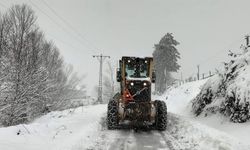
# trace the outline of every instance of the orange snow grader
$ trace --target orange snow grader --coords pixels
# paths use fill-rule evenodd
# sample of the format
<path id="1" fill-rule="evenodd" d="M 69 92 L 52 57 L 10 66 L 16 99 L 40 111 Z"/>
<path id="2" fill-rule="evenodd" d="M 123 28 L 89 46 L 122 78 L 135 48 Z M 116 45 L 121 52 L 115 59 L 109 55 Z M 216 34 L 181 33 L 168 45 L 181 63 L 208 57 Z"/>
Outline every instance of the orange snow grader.
<path id="1" fill-rule="evenodd" d="M 115 95 L 108 103 L 107 118 L 107 125 L 108 129 L 114 129 L 126 127 L 132 127 L 136 129 L 139 129 L 143 127 L 147 127 L 154 128 L 158 130 L 165 130 L 167 125 L 167 109 L 166 105 L 164 101 L 156 100 L 154 102 L 151 98 L 151 89 L 152 83 L 154 83 L 156 78 L 153 67 L 153 57 L 138 58 L 140 57 L 123 57 L 119 62 L 119 67 L 117 70 L 117 82 L 120 82 L 120 92 Z"/>

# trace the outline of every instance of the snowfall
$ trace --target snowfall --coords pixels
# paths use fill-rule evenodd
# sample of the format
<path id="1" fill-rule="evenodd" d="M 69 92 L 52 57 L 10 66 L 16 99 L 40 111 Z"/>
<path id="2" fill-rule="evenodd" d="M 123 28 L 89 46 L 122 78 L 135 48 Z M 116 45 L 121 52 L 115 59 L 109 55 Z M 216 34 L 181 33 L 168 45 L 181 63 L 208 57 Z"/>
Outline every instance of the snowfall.
<path id="1" fill-rule="evenodd" d="M 177 87 L 172 87 L 162 96 L 154 96 L 154 98 L 163 100 L 167 103 L 168 111 L 168 126 L 166 131 L 160 132 L 155 130 L 145 131 L 140 131 L 135 132 L 133 129 L 119 130 L 107 130 L 106 123 L 106 117 L 107 105 L 95 105 L 85 106 L 74 109 L 65 110 L 65 111 L 52 112 L 44 116 L 39 118 L 32 123 L 0 128 L 0 150 L 66 150 L 117 149 L 143 149 L 186 150 L 250 150 L 250 122 L 242 124 L 236 123 L 231 123 L 228 119 L 222 116 L 216 115 L 205 117 L 195 117 L 191 112 L 190 102 L 200 91 L 206 80 L 202 80 L 200 81 L 190 82 Z"/>

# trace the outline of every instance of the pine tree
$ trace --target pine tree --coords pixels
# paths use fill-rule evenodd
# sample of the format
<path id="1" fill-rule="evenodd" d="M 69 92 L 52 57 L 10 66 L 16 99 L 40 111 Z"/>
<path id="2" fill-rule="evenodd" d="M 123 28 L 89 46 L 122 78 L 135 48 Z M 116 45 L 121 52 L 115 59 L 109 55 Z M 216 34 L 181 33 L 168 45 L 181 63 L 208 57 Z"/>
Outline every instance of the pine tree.
<path id="1" fill-rule="evenodd" d="M 176 48 L 176 47 L 179 43 L 180 42 L 176 41 L 171 33 L 168 33 L 164 36 L 163 36 L 159 43 L 160 44 L 155 44 L 155 49 L 153 53 L 154 60 L 155 64 L 156 80 L 156 84 L 155 89 L 157 92 L 161 94 L 162 93 L 166 90 L 166 84 L 169 85 L 170 85 L 173 80 L 172 75 L 171 77 L 171 72 L 177 72 L 180 67 L 178 63 L 177 62 L 179 58 L 180 60 L 180 54 Z"/>

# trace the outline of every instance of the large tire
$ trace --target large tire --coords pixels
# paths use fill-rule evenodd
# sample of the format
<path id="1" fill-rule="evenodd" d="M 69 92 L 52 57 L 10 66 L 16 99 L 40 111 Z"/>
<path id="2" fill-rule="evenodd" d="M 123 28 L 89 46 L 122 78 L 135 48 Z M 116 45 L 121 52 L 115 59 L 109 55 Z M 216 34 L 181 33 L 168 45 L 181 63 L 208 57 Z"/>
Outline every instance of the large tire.
<path id="1" fill-rule="evenodd" d="M 167 124 L 167 107 L 165 102 L 163 101 L 156 100 L 155 102 L 156 108 L 156 121 L 155 125 L 157 130 L 163 131 L 166 130 Z"/>
<path id="2" fill-rule="evenodd" d="M 118 106 L 117 101 L 113 100 L 111 100 L 111 102 L 110 100 L 108 104 L 107 117 L 107 125 L 108 129 L 115 129 L 117 127 L 118 123 Z"/>

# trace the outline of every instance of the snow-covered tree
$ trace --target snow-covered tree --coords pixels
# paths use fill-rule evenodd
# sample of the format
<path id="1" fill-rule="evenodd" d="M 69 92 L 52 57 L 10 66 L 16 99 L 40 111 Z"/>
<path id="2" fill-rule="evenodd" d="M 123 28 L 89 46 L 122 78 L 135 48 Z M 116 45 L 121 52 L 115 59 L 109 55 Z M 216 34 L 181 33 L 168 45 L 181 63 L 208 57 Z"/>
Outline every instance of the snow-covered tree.
<path id="1" fill-rule="evenodd" d="M 104 103 L 108 103 L 109 100 L 114 97 L 116 90 L 117 92 L 117 87 L 115 83 L 114 74 L 114 67 L 112 67 L 112 65 L 110 61 L 108 61 L 107 64 L 107 68 L 106 72 L 104 76 L 103 85 L 103 101 Z"/>
<path id="2" fill-rule="evenodd" d="M 177 72 L 180 67 L 178 64 L 178 59 L 180 59 L 180 54 L 176 48 L 176 47 L 179 43 L 180 42 L 176 41 L 171 33 L 168 33 L 164 36 L 163 36 L 158 44 L 155 44 L 155 49 L 153 53 L 154 61 L 155 64 L 156 80 L 155 90 L 160 93 L 163 93 L 166 89 L 166 84 L 169 85 L 173 82 L 173 79 L 171 75 L 171 72 Z"/>
<path id="3" fill-rule="evenodd" d="M 240 123 L 245 122 L 250 119 L 250 115 L 249 112 L 250 108 L 249 104 L 250 100 L 250 95 L 249 86 L 250 78 L 249 74 L 250 72 L 249 65 L 250 59 L 250 55 L 249 51 L 243 50 L 241 54 L 236 54 L 230 51 L 229 52 L 229 56 L 231 56 L 231 60 L 224 64 L 225 69 L 219 72 L 208 80 L 202 88 L 201 92 L 197 96 L 192 102 L 192 106 L 194 114 L 198 116 L 202 114 L 206 116 L 210 114 L 220 113 L 224 115 L 229 118 L 232 122 L 236 122 Z"/>
<path id="4" fill-rule="evenodd" d="M 0 15 L 0 124 L 7 126 L 27 122 L 32 120 L 36 117 L 48 112 L 48 111 L 53 110 L 64 109 L 67 104 L 71 102 L 68 100 L 77 96 L 82 98 L 85 94 L 84 86 L 81 83 L 82 78 L 80 78 L 73 72 L 73 68 L 65 64 L 56 46 L 51 42 L 46 41 L 43 33 L 36 24 L 36 17 L 32 9 L 26 5 L 14 5 L 4 15 Z"/>

